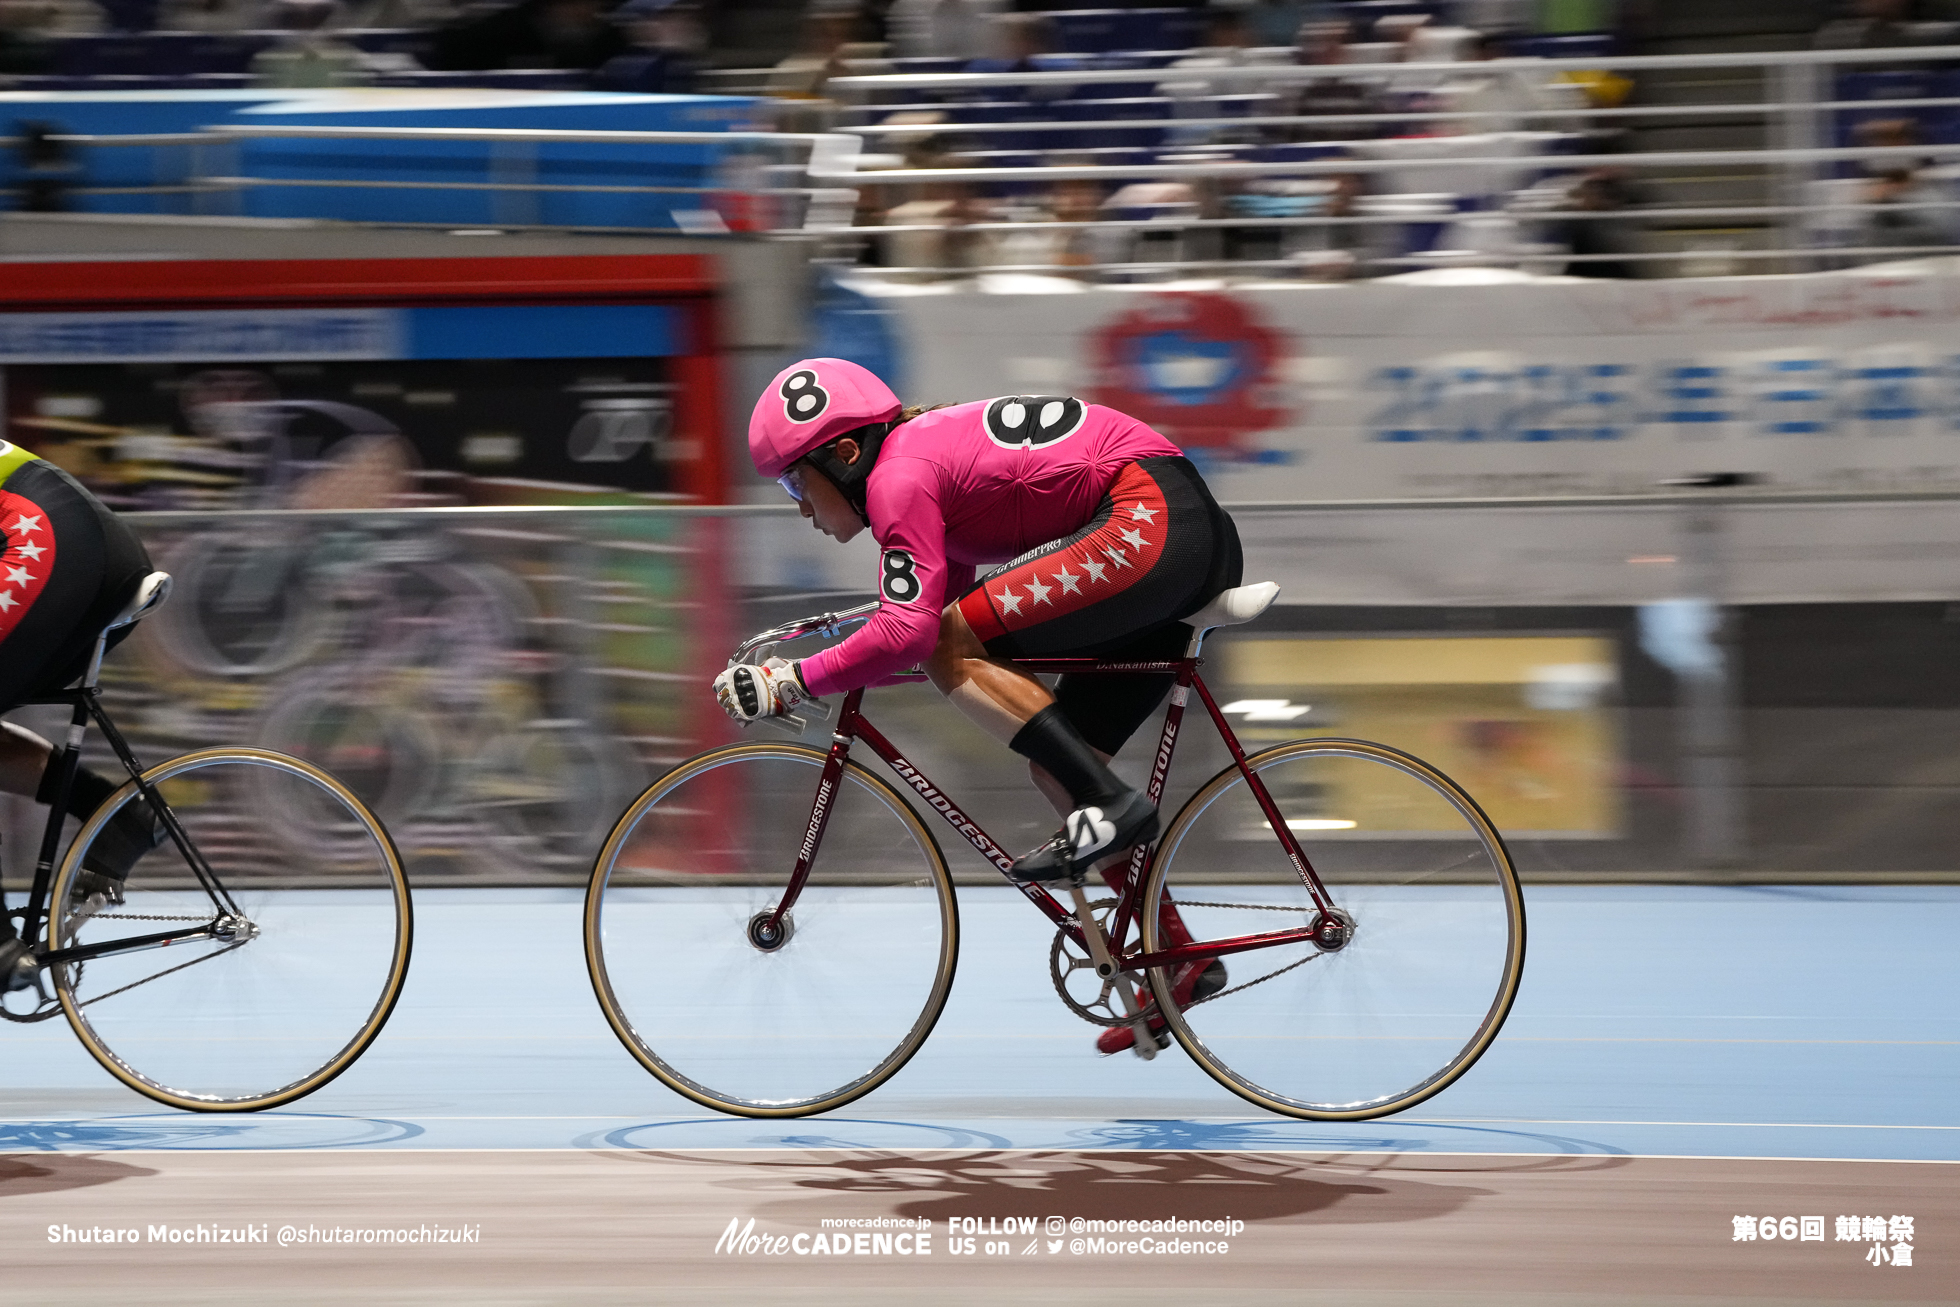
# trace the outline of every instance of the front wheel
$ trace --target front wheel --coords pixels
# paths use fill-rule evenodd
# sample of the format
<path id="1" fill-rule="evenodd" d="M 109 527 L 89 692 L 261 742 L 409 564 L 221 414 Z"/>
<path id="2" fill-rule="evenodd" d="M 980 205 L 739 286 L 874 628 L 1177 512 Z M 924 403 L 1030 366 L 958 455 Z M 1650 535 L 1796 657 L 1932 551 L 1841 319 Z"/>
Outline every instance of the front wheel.
<path id="1" fill-rule="evenodd" d="M 120 788 L 79 830 L 54 881 L 47 942 L 50 950 L 91 950 L 101 955 L 51 965 L 58 1000 L 86 1049 L 119 1080 L 156 1101 L 189 1110 L 234 1111 L 275 1107 L 316 1090 L 351 1065 L 380 1032 L 400 993 L 410 957 L 413 912 L 399 855 L 386 831 L 360 801 L 331 775 L 297 758 L 254 748 L 215 748 L 173 759 L 144 773 L 178 821 L 202 868 L 171 837 L 136 859 L 121 883 L 106 880 L 85 864 L 109 857 L 120 833 L 110 820 L 127 809 L 148 816 L 149 805 L 133 782 Z"/>
<path id="2" fill-rule="evenodd" d="M 806 885 L 775 931 L 767 929 L 802 848 L 814 837 L 811 816 L 827 755 L 800 745 L 762 743 L 731 745 L 690 759 L 657 781 L 627 808 L 600 852 L 585 900 L 585 947 L 595 995 L 616 1034 L 640 1064 L 671 1088 L 704 1106 L 749 1117 L 794 1117 L 835 1108 L 866 1094 L 894 1074 L 922 1045 L 950 994 L 957 953 L 958 919 L 951 881 L 936 842 L 894 787 L 851 762 L 844 766 Z"/>
<path id="3" fill-rule="evenodd" d="M 1334 902 L 1333 922 L 1323 919 L 1237 766 L 1224 769 L 1204 785 L 1167 827 L 1146 882 L 1142 918 L 1146 952 L 1166 946 L 1158 906 L 1172 900 L 1194 938 L 1208 940 L 1326 925 L 1325 945 L 1303 941 L 1225 955 L 1226 987 L 1181 1010 L 1172 999 L 1178 967 L 1151 969 L 1150 984 L 1176 1038 L 1197 1063 L 1234 1093 L 1271 1110 L 1306 1119 L 1354 1121 L 1400 1111 L 1431 1097 L 1463 1074 L 1493 1041 L 1517 993 L 1525 951 L 1525 916 L 1517 875 L 1499 833 L 1474 801 L 1446 776 L 1412 756 L 1364 740 L 1308 739 L 1275 746 L 1248 759 Z"/>

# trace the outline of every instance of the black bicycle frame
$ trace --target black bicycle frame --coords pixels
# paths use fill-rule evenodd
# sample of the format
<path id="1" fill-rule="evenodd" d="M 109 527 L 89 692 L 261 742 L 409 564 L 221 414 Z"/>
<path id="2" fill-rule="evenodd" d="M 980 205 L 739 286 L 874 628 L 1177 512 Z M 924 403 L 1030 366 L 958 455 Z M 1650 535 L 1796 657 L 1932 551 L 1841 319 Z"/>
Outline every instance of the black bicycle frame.
<path id="1" fill-rule="evenodd" d="M 1017 659 L 1017 667 L 1032 673 L 1103 674 L 1172 674 L 1176 677 L 1147 788 L 1149 801 L 1159 805 L 1191 689 L 1195 688 L 1254 797 L 1323 919 L 1333 913 L 1334 903 L 1197 671 L 1202 658 L 1140 662 L 1107 662 L 1091 658 Z M 809 877 L 852 743 L 861 738 L 917 795 L 1005 876 L 1016 860 L 896 748 L 861 712 L 862 687 L 847 694 L 815 794 L 810 820 L 785 892 L 769 918 L 773 928 L 792 907 Z M 1180 945 L 1122 960 L 1122 970 L 1133 971 L 1315 939 L 1315 923 L 1305 927 Z M 1121 896 L 1107 930 L 1111 955 L 1121 958 L 1128 929 L 1138 918 L 1139 898 L 1158 845 L 1141 845 L 1134 849 L 1120 881 L 1106 870 L 1103 877 Z M 1040 885 L 1008 881 L 1076 943 L 1087 948 L 1072 912 Z"/>
<path id="2" fill-rule="evenodd" d="M 128 743 L 102 709 L 98 688 L 85 686 L 25 700 L 31 704 L 59 704 L 71 708 L 70 725 L 62 748 L 49 759 L 55 778 L 53 787 L 42 786 L 50 805 L 27 902 L 24 906 L 19 937 L 30 943 L 40 935 L 47 916 L 57 854 L 87 724 L 93 718 L 151 809 L 158 815 L 219 914 L 211 923 L 189 930 L 168 931 L 37 953 L 37 958 L 44 967 L 160 947 L 201 938 L 228 938 L 221 918 L 240 911 L 183 829 L 176 815 L 147 780 Z M 0 920 L 8 919 L 4 892 L 0 890 Z"/>

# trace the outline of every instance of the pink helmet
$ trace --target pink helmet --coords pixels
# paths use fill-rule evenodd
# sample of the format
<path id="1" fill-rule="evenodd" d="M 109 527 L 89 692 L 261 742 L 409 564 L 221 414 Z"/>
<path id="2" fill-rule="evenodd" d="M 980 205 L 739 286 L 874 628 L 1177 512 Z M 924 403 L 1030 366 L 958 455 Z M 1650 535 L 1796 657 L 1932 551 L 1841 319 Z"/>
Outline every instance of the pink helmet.
<path id="1" fill-rule="evenodd" d="M 820 446 L 868 424 L 891 421 L 901 413 L 903 405 L 889 387 L 873 373 L 858 364 L 832 357 L 801 360 L 780 372 L 763 391 L 752 412 L 748 432 L 750 453 L 758 472 L 767 477 L 781 477 L 793 463 Z"/>

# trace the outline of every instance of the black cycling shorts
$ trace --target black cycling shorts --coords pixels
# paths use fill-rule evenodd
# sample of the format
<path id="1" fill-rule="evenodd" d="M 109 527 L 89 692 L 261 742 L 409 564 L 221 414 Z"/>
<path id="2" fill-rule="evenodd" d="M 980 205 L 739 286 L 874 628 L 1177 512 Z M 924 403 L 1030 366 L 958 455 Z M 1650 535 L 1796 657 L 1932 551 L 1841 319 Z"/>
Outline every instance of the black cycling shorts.
<path id="1" fill-rule="evenodd" d="M 39 459 L 20 464 L 0 485 L 0 712 L 69 684 L 85 673 L 96 638 L 129 600 L 152 567 L 145 548 L 129 527 L 65 472 Z"/>
<path id="2" fill-rule="evenodd" d="M 1182 658 L 1192 630 L 1181 622 L 1221 592 L 1242 583 L 1243 560 L 1237 530 L 1188 458 L 1157 456 L 1124 467 L 1089 521 L 1070 535 L 1023 554 L 973 585 L 956 601 L 965 620 L 993 656 L 1007 658 L 1092 656 L 1151 661 Z M 1175 681 L 1172 675 L 1064 675 L 1056 689 L 1056 700 L 1086 741 L 1106 754 L 1114 754 L 1159 705 Z"/>

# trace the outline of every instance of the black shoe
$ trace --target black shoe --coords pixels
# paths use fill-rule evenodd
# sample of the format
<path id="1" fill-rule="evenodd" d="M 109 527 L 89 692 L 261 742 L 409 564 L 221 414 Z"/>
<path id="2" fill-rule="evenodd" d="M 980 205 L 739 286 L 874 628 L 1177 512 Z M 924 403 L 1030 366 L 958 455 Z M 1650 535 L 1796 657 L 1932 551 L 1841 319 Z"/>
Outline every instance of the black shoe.
<path id="1" fill-rule="evenodd" d="M 1022 883 L 1055 881 L 1069 877 L 1079 868 L 1085 869 L 1097 860 L 1156 838 L 1159 830 L 1157 810 L 1142 793 L 1133 790 L 1113 801 L 1109 807 L 1086 806 L 1069 813 L 1062 830 L 1035 850 L 1016 861 L 1008 874 L 1011 880 Z"/>
<path id="2" fill-rule="evenodd" d="M 122 902 L 122 888 L 130 870 L 143 856 L 159 846 L 168 836 L 167 827 L 139 796 L 123 807 L 99 832 L 83 857 L 83 871 L 75 880 L 76 897 L 86 897 L 91 893 L 102 893 L 112 902 Z"/>
<path id="3" fill-rule="evenodd" d="M 1227 983 L 1227 972 L 1223 959 L 1213 959 L 1207 967 L 1197 977 L 1185 1006 L 1189 1006 L 1211 997 L 1224 989 Z"/>

